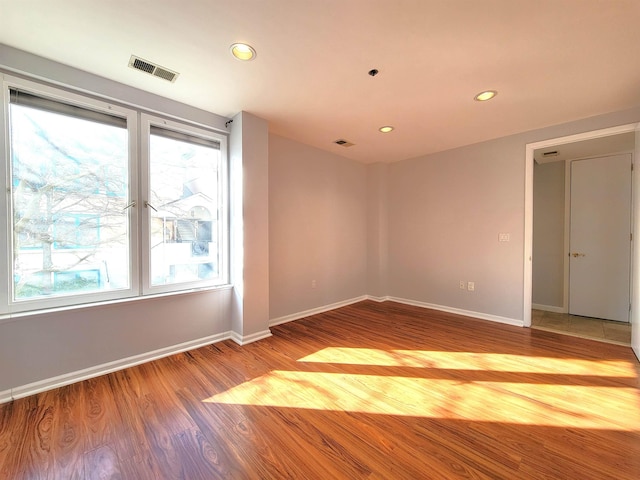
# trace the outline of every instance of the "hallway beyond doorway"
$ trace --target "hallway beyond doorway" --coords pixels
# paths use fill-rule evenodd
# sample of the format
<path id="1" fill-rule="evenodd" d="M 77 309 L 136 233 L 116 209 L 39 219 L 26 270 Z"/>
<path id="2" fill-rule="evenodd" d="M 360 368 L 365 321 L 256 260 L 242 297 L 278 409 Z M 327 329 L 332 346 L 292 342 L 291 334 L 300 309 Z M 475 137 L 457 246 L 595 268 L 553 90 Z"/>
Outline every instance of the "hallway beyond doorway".
<path id="1" fill-rule="evenodd" d="M 556 313 L 534 309 L 532 312 L 532 328 L 560 333 L 567 335 L 596 340 L 619 345 L 630 346 L 631 338 L 631 324 L 573 315 L 565 313 Z"/>

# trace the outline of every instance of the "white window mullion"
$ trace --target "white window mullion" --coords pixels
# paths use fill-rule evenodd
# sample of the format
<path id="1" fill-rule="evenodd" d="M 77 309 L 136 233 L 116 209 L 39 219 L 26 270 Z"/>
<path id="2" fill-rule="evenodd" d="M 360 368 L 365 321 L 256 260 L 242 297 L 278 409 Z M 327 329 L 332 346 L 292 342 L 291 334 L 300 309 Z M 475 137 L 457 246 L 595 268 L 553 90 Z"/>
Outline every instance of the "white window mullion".
<path id="1" fill-rule="evenodd" d="M 129 184 L 130 186 L 127 207 L 129 214 L 129 249 L 130 253 L 129 264 L 131 283 L 131 290 L 133 295 L 141 295 L 142 291 L 141 287 L 140 272 L 140 246 L 141 232 L 141 228 L 140 223 L 143 216 L 141 213 L 140 188 L 140 176 L 139 172 L 141 160 L 139 136 L 140 128 L 140 115 L 136 112 L 129 120 Z"/>
<path id="2" fill-rule="evenodd" d="M 150 117 L 146 114 L 140 114 L 140 145 L 139 149 L 140 153 L 139 162 L 139 206 L 138 210 L 140 226 L 139 230 L 140 232 L 139 251 L 140 258 L 138 264 L 142 267 L 139 273 L 140 285 L 140 294 L 147 294 L 150 283 L 150 220 L 149 208 L 147 204 L 150 197 L 150 177 L 149 158 L 150 154 L 148 137 L 149 135 Z"/>

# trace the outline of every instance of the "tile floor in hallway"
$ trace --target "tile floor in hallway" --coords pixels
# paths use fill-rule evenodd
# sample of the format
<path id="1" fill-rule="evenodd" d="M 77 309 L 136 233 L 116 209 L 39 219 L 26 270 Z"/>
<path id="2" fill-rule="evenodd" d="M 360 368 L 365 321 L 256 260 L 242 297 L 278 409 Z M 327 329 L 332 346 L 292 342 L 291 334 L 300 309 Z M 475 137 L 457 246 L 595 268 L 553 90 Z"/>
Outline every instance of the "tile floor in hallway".
<path id="1" fill-rule="evenodd" d="M 629 323 L 625 323 L 578 316 L 568 314 L 556 313 L 539 310 L 532 310 L 532 328 L 542 329 L 579 337 L 593 339 L 626 346 L 630 345 L 631 337 L 631 329 Z"/>

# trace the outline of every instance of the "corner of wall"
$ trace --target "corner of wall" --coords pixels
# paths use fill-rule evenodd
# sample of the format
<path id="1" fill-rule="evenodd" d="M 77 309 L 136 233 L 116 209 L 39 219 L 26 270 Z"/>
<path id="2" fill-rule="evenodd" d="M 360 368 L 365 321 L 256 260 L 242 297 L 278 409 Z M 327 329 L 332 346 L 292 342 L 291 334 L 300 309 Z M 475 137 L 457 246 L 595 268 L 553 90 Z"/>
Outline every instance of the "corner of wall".
<path id="1" fill-rule="evenodd" d="M 268 331 L 269 317 L 269 244 L 268 177 L 268 122 L 246 112 L 241 112 L 234 116 L 231 126 L 230 149 L 231 252 L 232 262 L 231 280 L 234 286 L 234 308 L 232 322 L 233 338 L 245 339 Z"/>
<path id="2" fill-rule="evenodd" d="M 633 178 L 633 186 L 632 190 L 634 193 L 632 210 L 634 214 L 633 236 L 635 243 L 632 265 L 632 293 L 631 302 L 632 306 L 631 317 L 631 327 L 632 333 L 631 346 L 638 360 L 640 360 L 640 261 L 640 254 L 638 254 L 638 243 L 640 240 L 640 221 L 638 221 L 640 210 L 640 175 L 636 166 L 634 165 Z M 636 125 L 635 136 L 634 164 L 637 164 L 637 160 L 640 159 L 640 123 Z"/>
<path id="3" fill-rule="evenodd" d="M 367 282 L 366 286 L 368 295 L 380 298 L 389 294 L 388 287 L 388 173 L 389 169 L 388 164 L 383 163 L 367 164 Z"/>

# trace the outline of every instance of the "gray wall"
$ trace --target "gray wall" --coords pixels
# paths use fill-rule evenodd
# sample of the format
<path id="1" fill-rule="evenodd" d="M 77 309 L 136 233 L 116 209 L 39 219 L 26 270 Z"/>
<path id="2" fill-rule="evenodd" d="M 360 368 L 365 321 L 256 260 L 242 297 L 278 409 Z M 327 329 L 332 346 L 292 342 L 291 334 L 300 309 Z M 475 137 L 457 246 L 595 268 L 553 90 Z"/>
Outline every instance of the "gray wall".
<path id="1" fill-rule="evenodd" d="M 522 318 L 523 287 L 522 282 L 523 274 L 524 144 L 511 137 L 392 164 L 390 169 L 389 190 L 389 260 L 390 295 L 394 297 L 513 319 Z M 460 281 L 475 281 L 475 291 L 471 292 L 458 288 Z M 498 242 L 499 233 L 509 233 L 510 242 Z"/>
<path id="2" fill-rule="evenodd" d="M 367 188 L 366 166 L 276 135 L 269 135 L 269 199 L 270 311 L 272 320 L 359 297 L 366 294 L 367 257 Z"/>
<path id="3" fill-rule="evenodd" d="M 389 214 L 388 210 L 389 198 L 388 178 L 390 165 L 378 163 L 367 166 L 367 287 L 367 294 L 373 297 L 380 298 L 387 297 L 389 290 L 389 261 L 388 257 L 389 247 Z"/>
<path id="4" fill-rule="evenodd" d="M 640 361 L 640 255 L 638 252 L 638 246 L 633 253 L 632 270 L 632 292 L 631 297 L 632 309 L 630 319 L 632 326 L 632 333 L 631 346 L 637 357 Z M 633 235 L 636 240 L 636 246 L 640 235 L 640 221 L 638 221 L 640 209 L 640 176 L 637 172 L 637 161 L 640 157 L 640 131 L 636 131 L 635 142 L 634 158 L 636 165 L 636 172 L 633 176 L 633 208 L 634 214 L 633 231 Z"/>
<path id="5" fill-rule="evenodd" d="M 564 307 L 564 273 L 565 187 L 565 161 L 559 161 L 534 165 L 534 187 L 533 232 L 532 303 L 537 306 L 554 307 L 560 308 Z"/>
<path id="6" fill-rule="evenodd" d="M 232 335 L 239 342 L 268 333 L 268 168 L 267 125 L 265 121 L 248 114 L 241 114 L 230 145 L 230 153 L 241 173 L 237 188 L 232 194 L 239 199 L 232 224 L 241 226 L 249 241 L 243 244 L 245 236 L 235 238 L 233 251 L 241 255 L 241 263 L 248 266 L 234 280 L 233 287 L 184 294 L 132 300 L 105 305 L 0 318 L 0 401 L 7 400 L 14 388 L 26 394 L 78 375 L 99 373 L 100 368 L 127 364 L 154 352 L 169 353 L 172 348 Z M 0 72 L 45 78 L 54 83 L 64 83 L 106 98 L 126 101 L 146 110 L 191 120 L 224 132 L 226 118 L 144 92 L 4 46 L 0 45 Z M 238 309 L 237 291 L 245 292 Z M 34 384 L 33 388 L 18 388 Z"/>
<path id="7" fill-rule="evenodd" d="M 88 307 L 57 312 L 22 316 L 0 322 L 0 392 L 38 382 L 45 382 L 43 388 L 48 386 L 48 379 L 93 369 L 97 367 L 166 348 L 230 332 L 230 303 L 231 289 L 201 293 L 195 293 L 132 301 L 107 305 Z M 25 393 L 33 393 L 28 387 Z"/>
<path id="8" fill-rule="evenodd" d="M 245 114 L 231 140 L 232 158 L 236 148 L 248 149 L 248 162 L 239 166 L 245 188 L 241 195 L 248 207 L 235 212 L 245 233 L 234 238 L 233 252 L 242 252 L 244 270 L 235 276 L 235 290 L 221 290 L 150 299 L 0 320 L 0 399 L 8 389 L 157 350 L 233 331 L 240 341 L 264 333 L 267 321 L 367 295 L 396 298 L 522 321 L 523 315 L 525 147 L 527 143 L 640 121 L 640 107 L 390 164 L 366 166 L 278 136 L 266 134 L 266 122 Z M 0 67 L 22 70 L 109 96 L 133 101 L 151 110 L 197 119 L 200 123 L 224 130 L 224 118 L 120 85 L 101 78 L 0 46 Z M 459 290 L 459 280 L 476 282 L 476 292 Z M 232 301 L 239 287 L 247 287 L 240 303 Z M 498 242 L 498 233 L 510 233 L 510 242 Z"/>
<path id="9" fill-rule="evenodd" d="M 433 305 L 522 322 L 524 318 L 524 280 L 525 156 L 526 144 L 640 121 L 640 107 L 631 109 L 528 132 L 391 164 L 389 169 L 388 212 L 388 227 L 389 295 L 423 304 Z M 459 289 L 459 280 L 475 282 L 475 293 Z M 499 242 L 499 233 L 510 233 L 510 242 Z"/>
<path id="10" fill-rule="evenodd" d="M 230 139 L 230 182 L 232 190 L 232 225 L 231 252 L 233 260 L 231 265 L 234 288 L 234 313 L 232 324 L 235 339 L 241 343 L 270 334 L 269 329 L 269 224 L 268 125 L 265 120 L 242 111 L 233 118 L 233 127 Z"/>

